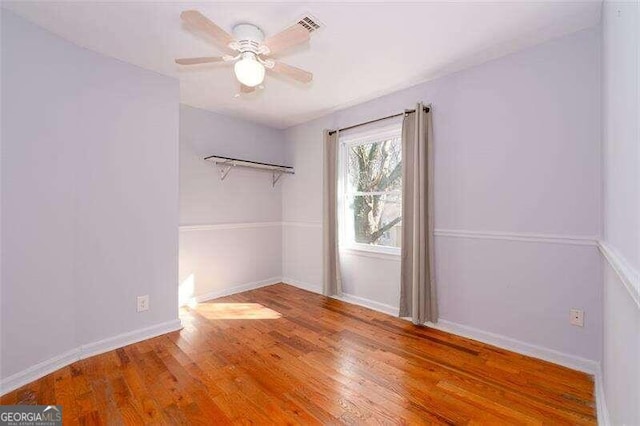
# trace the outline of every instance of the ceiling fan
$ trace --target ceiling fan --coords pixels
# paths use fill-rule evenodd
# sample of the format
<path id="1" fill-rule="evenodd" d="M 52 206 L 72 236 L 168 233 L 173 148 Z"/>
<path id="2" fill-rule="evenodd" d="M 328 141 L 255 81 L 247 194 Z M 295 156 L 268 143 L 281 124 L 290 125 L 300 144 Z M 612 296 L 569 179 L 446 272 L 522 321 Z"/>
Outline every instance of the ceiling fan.
<path id="1" fill-rule="evenodd" d="M 274 55 L 309 40 L 309 31 L 302 25 L 298 23 L 266 39 L 261 29 L 254 25 L 246 23 L 239 24 L 233 27 L 231 35 L 196 10 L 189 10 L 181 13 L 181 18 L 189 27 L 206 33 L 225 54 L 223 56 L 184 58 L 176 59 L 176 63 L 182 65 L 192 65 L 219 62 L 235 62 L 234 69 L 236 77 L 241 84 L 241 93 L 251 93 L 263 82 L 266 69 L 304 83 L 309 83 L 313 77 L 312 73 L 290 65 L 270 59 L 269 55 Z"/>

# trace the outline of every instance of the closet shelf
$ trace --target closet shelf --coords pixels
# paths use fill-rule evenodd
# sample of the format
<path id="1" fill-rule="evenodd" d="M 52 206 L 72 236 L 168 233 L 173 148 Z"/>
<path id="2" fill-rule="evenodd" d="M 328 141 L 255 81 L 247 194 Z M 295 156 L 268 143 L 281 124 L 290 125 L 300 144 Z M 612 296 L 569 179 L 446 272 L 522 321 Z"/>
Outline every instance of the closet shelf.
<path id="1" fill-rule="evenodd" d="M 280 165 L 232 158 L 212 155 L 204 158 L 204 160 L 212 162 L 220 168 L 220 177 L 223 182 L 233 167 L 240 167 L 272 172 L 272 186 L 275 186 L 283 174 L 294 174 L 294 168 L 289 166 Z"/>

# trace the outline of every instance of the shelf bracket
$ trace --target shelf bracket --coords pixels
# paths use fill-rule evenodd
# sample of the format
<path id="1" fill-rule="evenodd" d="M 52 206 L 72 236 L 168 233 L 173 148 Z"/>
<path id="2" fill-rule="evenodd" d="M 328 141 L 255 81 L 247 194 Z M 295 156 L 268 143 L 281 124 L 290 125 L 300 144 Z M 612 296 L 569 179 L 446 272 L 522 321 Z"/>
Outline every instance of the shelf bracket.
<path id="1" fill-rule="evenodd" d="M 271 172 L 272 176 L 272 187 L 275 187 L 283 175 L 289 174 L 294 175 L 294 168 L 290 166 L 257 162 L 256 161 L 242 160 L 228 157 L 216 156 L 209 156 L 204 158 L 204 160 L 212 162 L 219 168 L 221 182 L 224 181 L 232 169 L 238 167 Z"/>
<path id="2" fill-rule="evenodd" d="M 232 162 L 227 162 L 219 164 L 221 181 L 224 181 L 227 176 L 232 168 L 236 165 Z"/>
<path id="3" fill-rule="evenodd" d="M 274 171 L 272 175 L 272 187 L 275 187 L 276 183 L 279 181 L 283 174 L 283 172 L 278 172 Z"/>

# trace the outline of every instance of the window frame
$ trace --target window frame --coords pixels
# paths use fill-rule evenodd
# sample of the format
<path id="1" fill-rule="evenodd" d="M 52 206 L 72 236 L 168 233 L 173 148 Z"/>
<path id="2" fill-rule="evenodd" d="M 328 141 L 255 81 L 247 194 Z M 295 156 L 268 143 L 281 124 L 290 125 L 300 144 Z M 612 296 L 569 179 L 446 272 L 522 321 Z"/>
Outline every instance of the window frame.
<path id="1" fill-rule="evenodd" d="M 350 211 L 348 207 L 348 202 L 349 196 L 354 194 L 348 193 L 348 159 L 349 149 L 354 146 L 364 145 L 374 143 L 380 143 L 390 139 L 397 138 L 401 140 L 402 136 L 402 122 L 366 131 L 355 133 L 350 133 L 344 136 L 339 135 L 339 154 L 338 169 L 339 167 L 338 186 L 339 193 L 338 202 L 338 210 L 340 217 L 338 218 L 339 230 L 339 249 L 347 254 L 352 253 L 363 252 L 376 253 L 395 257 L 401 255 L 401 247 L 397 247 L 366 244 L 357 242 L 349 235 L 347 227 L 347 216 Z M 388 191 L 380 192 L 385 194 L 399 192 L 402 196 L 402 190 L 398 191 Z"/>

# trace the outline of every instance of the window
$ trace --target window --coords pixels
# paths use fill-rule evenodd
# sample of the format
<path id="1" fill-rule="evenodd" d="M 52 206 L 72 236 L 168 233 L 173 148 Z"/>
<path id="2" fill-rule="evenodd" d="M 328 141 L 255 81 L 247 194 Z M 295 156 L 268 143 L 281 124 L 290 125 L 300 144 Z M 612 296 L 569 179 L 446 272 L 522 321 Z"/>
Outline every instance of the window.
<path id="1" fill-rule="evenodd" d="M 355 136 L 340 138 L 341 196 L 340 202 L 341 218 L 341 241 L 344 247 L 348 248 L 399 254 L 401 245 L 402 177 L 401 127 L 398 125 Z"/>

